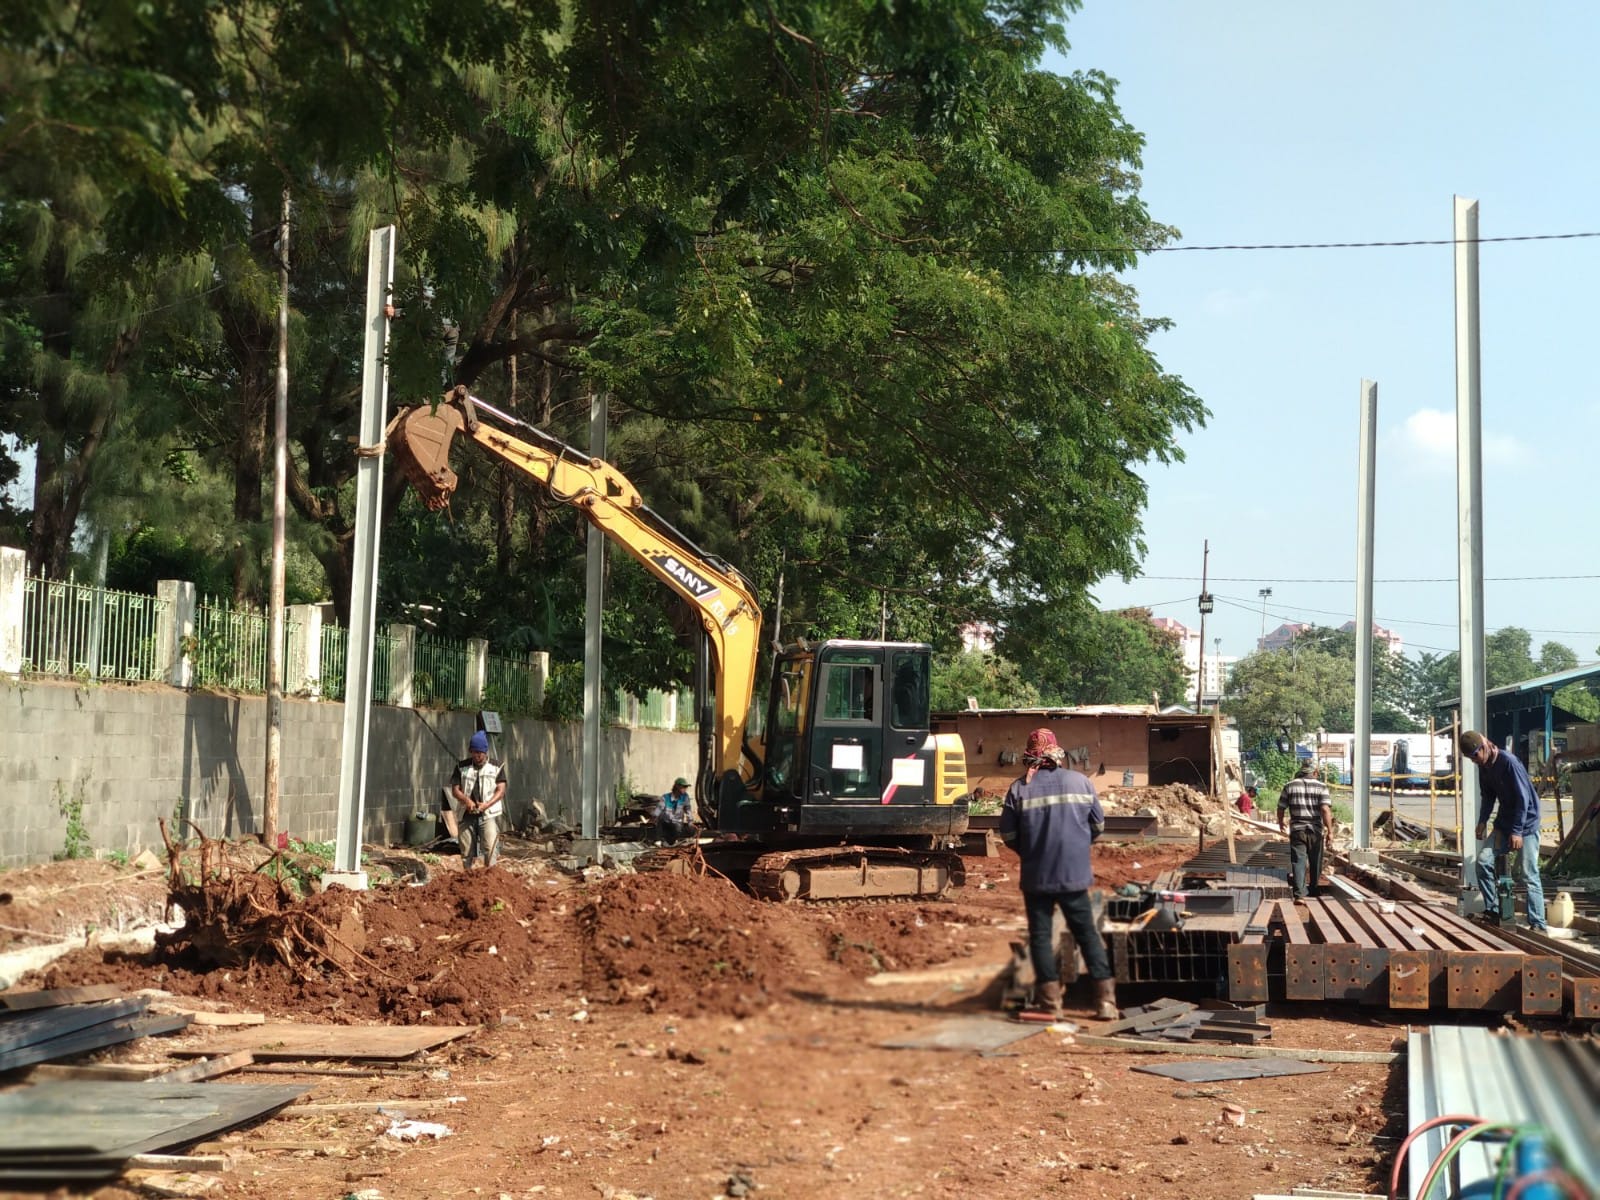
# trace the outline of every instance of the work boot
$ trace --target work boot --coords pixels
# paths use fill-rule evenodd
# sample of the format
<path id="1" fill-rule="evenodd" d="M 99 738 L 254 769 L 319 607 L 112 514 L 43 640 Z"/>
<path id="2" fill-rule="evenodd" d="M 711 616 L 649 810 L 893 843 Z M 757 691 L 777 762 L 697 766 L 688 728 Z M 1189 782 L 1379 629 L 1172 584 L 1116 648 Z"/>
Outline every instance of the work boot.
<path id="1" fill-rule="evenodd" d="M 1096 1019 L 1111 1021 L 1119 1019 L 1120 1014 L 1116 1001 L 1114 978 L 1095 980 L 1095 997 L 1097 1005 Z"/>
<path id="2" fill-rule="evenodd" d="M 1063 985 L 1058 981 L 1042 981 L 1037 984 L 1035 1010 L 1058 1018 L 1062 1013 Z"/>

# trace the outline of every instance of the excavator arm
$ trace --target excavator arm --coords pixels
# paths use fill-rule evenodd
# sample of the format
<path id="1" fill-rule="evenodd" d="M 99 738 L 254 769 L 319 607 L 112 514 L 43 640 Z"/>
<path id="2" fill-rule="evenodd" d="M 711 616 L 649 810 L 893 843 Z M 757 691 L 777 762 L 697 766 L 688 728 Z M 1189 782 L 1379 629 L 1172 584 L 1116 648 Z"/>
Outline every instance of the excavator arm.
<path id="1" fill-rule="evenodd" d="M 702 550 L 645 505 L 632 483 L 611 464 L 585 454 L 513 416 L 493 409 L 458 386 L 438 406 L 424 405 L 401 411 L 390 424 L 386 441 L 398 465 L 431 510 L 445 507 L 457 484 L 449 464 L 449 446 L 455 433 L 463 433 L 492 457 L 515 468 L 544 487 L 551 496 L 582 511 L 587 519 L 689 604 L 709 640 L 715 695 L 714 742 L 716 777 L 735 770 L 748 783 L 755 769 L 744 753 L 744 739 L 760 644 L 761 616 L 750 585 L 735 568 Z M 516 427 L 528 440 L 505 431 Z M 702 793 L 702 803 L 714 798 Z"/>

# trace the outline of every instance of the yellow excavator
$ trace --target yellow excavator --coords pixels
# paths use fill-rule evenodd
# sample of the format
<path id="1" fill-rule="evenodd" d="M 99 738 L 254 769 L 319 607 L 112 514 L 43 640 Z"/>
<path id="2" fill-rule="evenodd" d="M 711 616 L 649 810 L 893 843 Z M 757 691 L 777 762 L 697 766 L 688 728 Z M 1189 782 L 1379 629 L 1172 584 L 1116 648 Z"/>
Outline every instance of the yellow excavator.
<path id="1" fill-rule="evenodd" d="M 929 710 L 931 648 L 927 644 L 834 640 L 775 647 L 762 738 L 749 737 L 747 728 L 761 643 L 762 615 L 750 584 L 733 566 L 701 549 L 647 506 L 632 483 L 614 467 L 456 388 L 441 401 L 398 412 L 385 435 L 388 451 L 430 509 L 444 508 L 458 483 L 449 463 L 450 442 L 459 433 L 573 507 L 676 594 L 698 618 L 696 713 L 701 735 L 697 796 L 703 822 L 716 836 L 702 848 L 709 863 L 764 899 L 803 900 L 937 896 L 963 880 L 962 863 L 949 844 L 967 831 L 966 762 L 959 735 L 931 733 Z"/>

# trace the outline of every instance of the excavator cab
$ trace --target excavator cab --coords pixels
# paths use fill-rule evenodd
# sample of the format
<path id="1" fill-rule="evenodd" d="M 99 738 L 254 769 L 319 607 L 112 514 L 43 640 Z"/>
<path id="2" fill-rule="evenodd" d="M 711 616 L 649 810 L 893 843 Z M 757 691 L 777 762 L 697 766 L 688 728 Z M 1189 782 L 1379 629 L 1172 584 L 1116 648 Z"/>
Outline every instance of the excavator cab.
<path id="1" fill-rule="evenodd" d="M 935 737 L 930 731 L 929 698 L 930 647 L 925 644 L 829 640 L 813 646 L 790 646 L 778 655 L 768 709 L 759 805 L 776 827 L 794 835 L 855 839 L 958 836 L 966 826 L 966 805 L 957 803 L 966 793 L 965 766 L 957 736 Z"/>

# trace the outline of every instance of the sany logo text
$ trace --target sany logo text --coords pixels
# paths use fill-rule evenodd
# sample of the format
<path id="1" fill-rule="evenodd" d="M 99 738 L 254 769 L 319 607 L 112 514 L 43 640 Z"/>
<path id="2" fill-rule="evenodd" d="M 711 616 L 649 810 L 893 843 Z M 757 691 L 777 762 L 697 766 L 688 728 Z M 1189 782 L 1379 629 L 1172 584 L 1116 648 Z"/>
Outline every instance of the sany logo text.
<path id="1" fill-rule="evenodd" d="M 719 589 L 717 585 L 706 580 L 695 571 L 670 554 L 659 554 L 650 556 L 657 566 L 686 589 L 696 600 L 704 601 L 716 593 Z"/>

